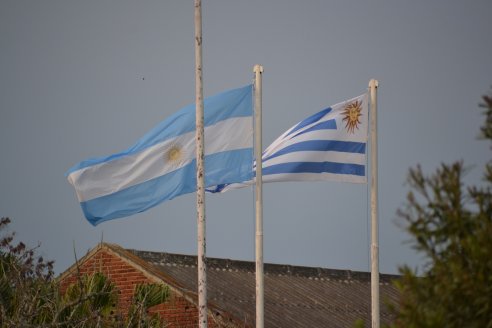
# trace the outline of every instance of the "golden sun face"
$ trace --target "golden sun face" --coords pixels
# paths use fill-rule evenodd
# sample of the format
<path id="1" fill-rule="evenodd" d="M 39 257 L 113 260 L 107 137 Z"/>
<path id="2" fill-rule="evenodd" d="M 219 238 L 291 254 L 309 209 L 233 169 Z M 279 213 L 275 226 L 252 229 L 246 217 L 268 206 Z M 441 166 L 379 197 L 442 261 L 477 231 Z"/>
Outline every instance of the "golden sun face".
<path id="1" fill-rule="evenodd" d="M 184 156 L 184 152 L 182 148 L 179 145 L 175 144 L 174 146 L 173 144 L 165 154 L 166 161 L 174 164 L 178 164 L 182 160 Z"/>
<path id="2" fill-rule="evenodd" d="M 344 117 L 342 121 L 346 121 L 346 125 L 345 127 L 349 133 L 354 133 L 355 129 L 359 129 L 359 125 L 361 122 L 359 118 L 363 115 L 361 114 L 362 108 L 362 101 L 356 101 L 354 102 L 349 104 L 345 107 L 343 112 L 341 113 Z"/>

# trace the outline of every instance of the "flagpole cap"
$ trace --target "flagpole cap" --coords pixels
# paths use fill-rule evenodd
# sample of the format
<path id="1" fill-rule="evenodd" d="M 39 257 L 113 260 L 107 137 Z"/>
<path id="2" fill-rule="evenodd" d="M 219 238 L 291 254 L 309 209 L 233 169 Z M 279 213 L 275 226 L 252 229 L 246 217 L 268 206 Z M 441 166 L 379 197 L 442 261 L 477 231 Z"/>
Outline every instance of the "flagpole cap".
<path id="1" fill-rule="evenodd" d="M 258 64 L 257 63 L 254 67 L 253 71 L 255 72 L 253 73 L 263 73 L 263 66 L 262 66 Z"/>
<path id="2" fill-rule="evenodd" d="M 369 87 L 373 87 L 373 85 L 376 89 L 379 85 L 379 84 L 378 80 L 374 79 L 371 79 L 369 82 Z"/>

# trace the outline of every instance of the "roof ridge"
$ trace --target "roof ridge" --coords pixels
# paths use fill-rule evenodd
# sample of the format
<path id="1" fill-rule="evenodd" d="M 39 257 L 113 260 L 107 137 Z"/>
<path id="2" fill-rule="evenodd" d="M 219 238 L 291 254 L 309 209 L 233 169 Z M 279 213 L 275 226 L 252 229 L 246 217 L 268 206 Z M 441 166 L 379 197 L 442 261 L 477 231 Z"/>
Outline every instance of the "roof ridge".
<path id="1" fill-rule="evenodd" d="M 266 275 L 293 276 L 304 277 L 309 279 L 320 280 L 356 281 L 370 281 L 370 272 L 356 271 L 344 269 L 335 269 L 282 264 L 268 263 L 264 263 L 264 271 Z M 131 249 L 126 250 L 140 257 L 153 264 L 178 266 L 197 266 L 197 256 L 155 251 L 144 251 Z M 227 259 L 223 258 L 207 257 L 207 264 L 210 269 L 221 270 L 226 270 L 243 271 L 255 273 L 255 262 L 251 261 Z M 399 277 L 398 275 L 386 274 L 380 274 L 380 283 L 387 283 L 394 279 Z"/>

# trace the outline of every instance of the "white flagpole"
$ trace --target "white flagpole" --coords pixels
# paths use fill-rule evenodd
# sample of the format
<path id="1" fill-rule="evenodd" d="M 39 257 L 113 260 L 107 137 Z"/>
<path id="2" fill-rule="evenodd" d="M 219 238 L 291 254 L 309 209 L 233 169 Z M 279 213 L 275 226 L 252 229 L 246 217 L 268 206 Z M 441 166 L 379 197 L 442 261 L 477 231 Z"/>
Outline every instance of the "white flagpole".
<path id="1" fill-rule="evenodd" d="M 255 247 L 256 269 L 256 328 L 264 328 L 264 281 L 263 248 L 263 221 L 262 198 L 262 79 L 263 67 L 260 65 L 254 65 L 255 81 L 254 88 L 255 94 L 255 147 L 256 169 L 256 180 L 255 184 L 256 188 L 255 196 L 256 222 Z"/>
<path id="2" fill-rule="evenodd" d="M 199 328 L 206 328 L 208 319 L 207 314 L 207 286 L 206 263 L 206 231 L 205 208 L 205 188 L 204 175 L 205 171 L 204 162 L 204 114 L 202 68 L 202 30 L 201 7 L 201 0 L 194 0 L 195 10 L 194 9 L 195 20 L 195 83 L 196 101 L 196 135 L 195 139 L 196 145 L 196 167 L 197 189 L 197 214 L 198 272 L 198 294 Z"/>
<path id="3" fill-rule="evenodd" d="M 371 120 L 370 124 L 371 144 L 371 308 L 372 328 L 379 328 L 380 324 L 379 295 L 379 263 L 378 228 L 378 181 L 377 146 L 377 95 L 378 81 L 372 78 L 369 83 L 370 95 L 370 116 Z"/>

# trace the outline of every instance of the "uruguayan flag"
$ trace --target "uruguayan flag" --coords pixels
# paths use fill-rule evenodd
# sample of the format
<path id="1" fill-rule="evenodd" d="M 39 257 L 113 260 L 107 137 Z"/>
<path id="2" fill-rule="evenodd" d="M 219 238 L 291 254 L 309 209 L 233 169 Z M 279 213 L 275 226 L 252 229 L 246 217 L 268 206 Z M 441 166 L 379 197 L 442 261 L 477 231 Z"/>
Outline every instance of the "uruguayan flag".
<path id="1" fill-rule="evenodd" d="M 288 130 L 275 140 L 262 154 L 263 170 L 263 182 L 304 181 L 337 181 L 357 183 L 366 183 L 366 149 L 368 125 L 368 98 L 365 94 L 329 107 L 303 120 Z M 241 184 L 219 185 L 207 190 L 211 192 L 219 192 L 244 187 L 253 183 L 252 179 Z"/>
<path id="2" fill-rule="evenodd" d="M 108 220 L 127 216 L 144 211 L 162 202 L 180 195 L 196 191 L 195 126 L 195 104 L 182 109 L 162 122 L 142 138 L 132 147 L 120 153 L 105 157 L 86 160 L 72 167 L 66 174 L 69 182 L 73 185 L 85 216 L 90 223 L 95 225 Z M 253 129 L 252 110 L 252 84 L 242 88 L 232 90 L 204 99 L 205 161 L 205 183 L 207 187 L 222 184 L 252 180 L 253 153 L 252 148 Z"/>

